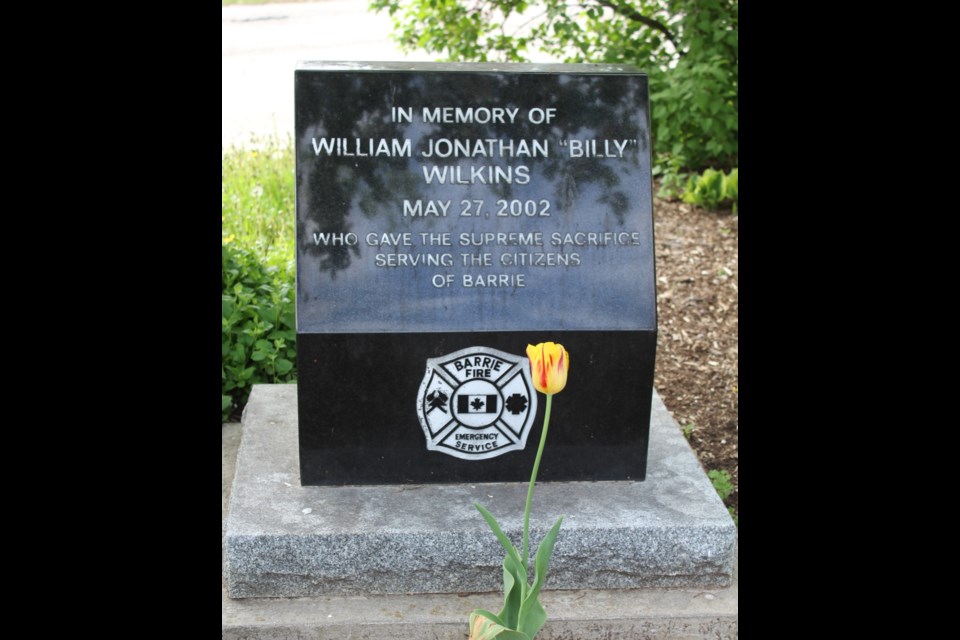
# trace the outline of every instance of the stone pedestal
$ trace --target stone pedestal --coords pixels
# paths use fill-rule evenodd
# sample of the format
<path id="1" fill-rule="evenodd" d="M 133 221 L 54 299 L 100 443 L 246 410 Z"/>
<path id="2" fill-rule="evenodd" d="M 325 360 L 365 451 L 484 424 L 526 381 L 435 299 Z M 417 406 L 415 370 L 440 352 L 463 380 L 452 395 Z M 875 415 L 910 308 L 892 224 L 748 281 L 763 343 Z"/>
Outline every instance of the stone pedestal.
<path id="1" fill-rule="evenodd" d="M 502 588 L 502 549 L 473 505 L 480 502 L 496 516 L 509 537 L 519 546 L 526 483 L 482 483 L 451 485 L 300 486 L 298 466 L 296 385 L 259 385 L 254 387 L 245 413 L 225 535 L 226 587 L 230 598 L 272 598 L 318 596 L 373 596 L 379 594 L 445 594 L 495 592 Z M 653 395 L 647 475 L 645 482 L 576 482 L 538 483 L 531 517 L 532 549 L 559 515 L 565 516 L 546 583 L 548 590 L 598 590 L 648 588 L 721 589 L 731 586 L 736 546 L 736 527 L 659 396 Z M 556 397 L 554 420 L 562 420 L 562 394 Z M 544 456 L 551 455 L 549 439 Z"/>

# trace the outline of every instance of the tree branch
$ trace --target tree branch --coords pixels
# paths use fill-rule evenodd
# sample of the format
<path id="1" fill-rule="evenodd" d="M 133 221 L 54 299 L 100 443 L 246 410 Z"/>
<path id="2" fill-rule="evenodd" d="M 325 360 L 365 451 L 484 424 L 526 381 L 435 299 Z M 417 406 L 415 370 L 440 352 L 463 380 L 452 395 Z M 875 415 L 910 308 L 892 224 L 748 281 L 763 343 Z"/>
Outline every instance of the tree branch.
<path id="1" fill-rule="evenodd" d="M 630 19 L 641 23 L 664 34 L 667 40 L 672 43 L 678 54 L 682 56 L 684 53 L 676 41 L 674 35 L 667 26 L 656 20 L 645 16 L 640 13 L 634 8 L 630 6 L 623 6 L 618 1 L 604 0 L 594 0 L 600 5 L 608 8 Z"/>

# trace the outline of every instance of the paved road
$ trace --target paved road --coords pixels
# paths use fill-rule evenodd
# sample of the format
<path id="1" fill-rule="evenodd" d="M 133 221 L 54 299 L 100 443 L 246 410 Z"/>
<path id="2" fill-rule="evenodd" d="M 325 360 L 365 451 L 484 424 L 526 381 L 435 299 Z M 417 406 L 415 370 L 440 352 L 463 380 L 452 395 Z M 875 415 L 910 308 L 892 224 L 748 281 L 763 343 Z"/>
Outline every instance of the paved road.
<path id="1" fill-rule="evenodd" d="M 293 79 L 297 60 L 418 61 L 434 60 L 438 58 L 419 51 L 409 55 L 403 54 L 389 38 L 391 21 L 388 15 L 367 12 L 367 0 L 326 0 L 321 2 L 254 5 L 237 5 L 222 7 L 222 145 L 241 144 L 249 141 L 251 134 L 264 135 L 278 134 L 283 138 L 293 133 Z"/>

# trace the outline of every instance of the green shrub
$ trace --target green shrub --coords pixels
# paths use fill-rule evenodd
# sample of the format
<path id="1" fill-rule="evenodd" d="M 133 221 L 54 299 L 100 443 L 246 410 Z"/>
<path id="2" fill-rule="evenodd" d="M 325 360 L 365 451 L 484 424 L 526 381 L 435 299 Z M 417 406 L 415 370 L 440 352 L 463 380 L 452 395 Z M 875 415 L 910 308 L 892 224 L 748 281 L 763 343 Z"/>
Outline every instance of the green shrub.
<path id="1" fill-rule="evenodd" d="M 627 63 L 636 65 L 649 74 L 654 148 L 684 170 L 698 172 L 710 167 L 729 169 L 738 165 L 738 0 L 586 0 L 576 3 L 554 0 L 368 0 L 372 11 L 387 11 L 394 22 L 394 37 L 404 50 L 423 49 L 456 61 L 530 61 L 532 52 L 537 50 L 566 62 Z"/>
<path id="2" fill-rule="evenodd" d="M 733 212 L 737 214 L 738 198 L 738 168 L 734 168 L 729 175 L 714 169 L 708 169 L 700 175 L 690 175 L 687 181 L 682 198 L 684 202 L 713 209 L 732 204 Z"/>
<path id="3" fill-rule="evenodd" d="M 677 0 L 668 3 L 680 16 L 678 26 L 685 48 L 684 55 L 676 57 L 674 66 L 666 70 L 661 81 L 653 76 L 651 84 L 651 120 L 655 125 L 656 149 L 671 156 L 678 165 L 693 171 L 701 171 L 709 167 L 732 168 L 738 164 L 738 3 L 730 0 Z"/>
<path id="4" fill-rule="evenodd" d="M 732 482 L 732 478 L 727 470 L 718 470 L 714 469 L 707 472 L 708 477 L 721 500 L 725 501 L 735 489 Z M 738 514 L 732 506 L 728 506 L 727 510 L 738 529 L 739 523 Z"/>
<path id="5" fill-rule="evenodd" d="M 222 421 L 234 417 L 245 405 L 252 383 L 295 382 L 294 265 L 294 223 L 295 181 L 292 143 L 270 138 L 252 138 L 249 146 L 228 148 L 222 152 L 222 392 Z"/>
<path id="6" fill-rule="evenodd" d="M 668 154 L 658 154 L 652 168 L 652 176 L 659 179 L 660 185 L 656 195 L 660 198 L 670 200 L 676 200 L 682 198 L 684 187 L 690 174 L 683 171 L 679 161 Z"/>
<path id="7" fill-rule="evenodd" d="M 263 265 L 259 256 L 253 251 L 228 243 L 222 245 L 222 420 L 227 421 L 245 405 L 252 384 L 293 382 L 296 378 L 295 359 L 295 327 L 294 284 L 292 275 L 279 268 Z"/>
<path id="8" fill-rule="evenodd" d="M 729 495 L 733 492 L 732 478 L 728 472 L 724 470 L 718 470 L 714 469 L 709 471 L 707 474 L 719 496 L 722 500 L 726 500 Z"/>

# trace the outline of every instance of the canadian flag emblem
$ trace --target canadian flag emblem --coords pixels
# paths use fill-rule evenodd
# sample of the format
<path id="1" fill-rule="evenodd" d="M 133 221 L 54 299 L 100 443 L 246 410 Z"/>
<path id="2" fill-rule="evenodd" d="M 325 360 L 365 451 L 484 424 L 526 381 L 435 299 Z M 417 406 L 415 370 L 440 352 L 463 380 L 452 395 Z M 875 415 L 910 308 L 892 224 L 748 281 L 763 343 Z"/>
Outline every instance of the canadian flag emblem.
<path id="1" fill-rule="evenodd" d="M 458 395 L 458 413 L 498 413 L 498 395 L 464 395 Z"/>

